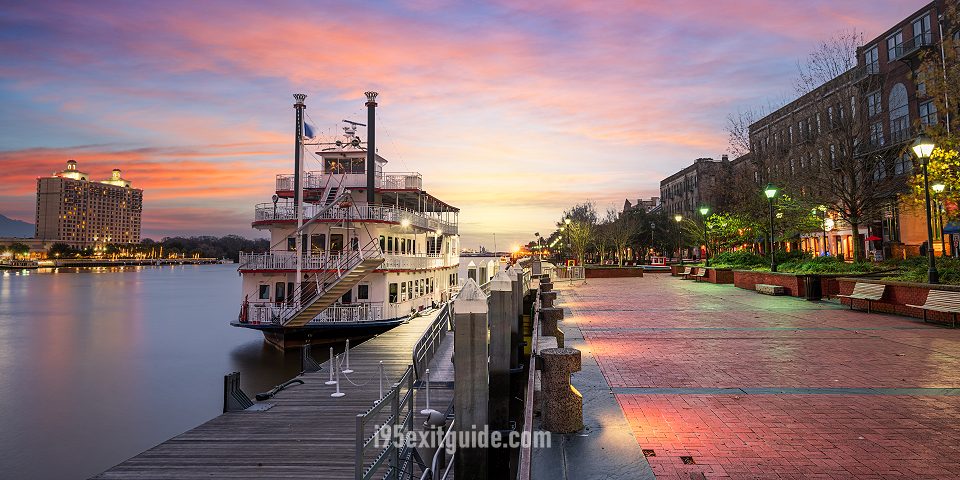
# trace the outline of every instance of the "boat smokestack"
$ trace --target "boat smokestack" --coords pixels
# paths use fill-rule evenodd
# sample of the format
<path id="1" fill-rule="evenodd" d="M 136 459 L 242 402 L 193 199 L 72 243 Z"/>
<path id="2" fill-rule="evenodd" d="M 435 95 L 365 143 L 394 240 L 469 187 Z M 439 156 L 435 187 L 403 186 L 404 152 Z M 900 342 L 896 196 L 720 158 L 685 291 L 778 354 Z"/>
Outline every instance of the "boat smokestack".
<path id="1" fill-rule="evenodd" d="M 301 167 L 302 134 L 303 130 L 303 110 L 306 108 L 304 102 L 307 95 L 299 93 L 293 95 L 296 102 L 294 106 L 296 114 L 295 121 L 295 161 L 293 193 L 294 197 L 294 205 L 295 209 L 299 207 L 301 201 L 300 194 L 300 187 L 301 177 L 300 173 Z"/>
<path id="2" fill-rule="evenodd" d="M 376 164 L 375 160 L 376 156 L 375 131 L 375 113 L 377 92 L 369 91 L 364 93 L 367 99 L 366 105 L 368 110 L 367 131 L 367 202 L 369 206 L 375 203 L 375 177 L 376 173 L 375 168 Z"/>

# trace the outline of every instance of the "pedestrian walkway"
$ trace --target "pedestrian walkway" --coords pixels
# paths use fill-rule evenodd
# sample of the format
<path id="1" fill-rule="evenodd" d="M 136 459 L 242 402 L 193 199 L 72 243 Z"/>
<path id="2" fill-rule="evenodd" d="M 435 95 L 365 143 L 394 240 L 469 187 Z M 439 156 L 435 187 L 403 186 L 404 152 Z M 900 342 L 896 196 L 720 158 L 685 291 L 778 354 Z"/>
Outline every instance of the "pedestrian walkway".
<path id="1" fill-rule="evenodd" d="M 657 274 L 641 278 L 599 279 L 561 292 L 561 302 L 572 311 L 560 325 L 578 326 L 585 340 L 584 348 L 594 356 L 657 478 L 948 478 L 960 478 L 960 335 L 960 331 L 926 324 L 911 318 L 851 311 L 833 302 L 810 302 L 790 297 L 768 297 L 728 285 L 696 284 Z"/>

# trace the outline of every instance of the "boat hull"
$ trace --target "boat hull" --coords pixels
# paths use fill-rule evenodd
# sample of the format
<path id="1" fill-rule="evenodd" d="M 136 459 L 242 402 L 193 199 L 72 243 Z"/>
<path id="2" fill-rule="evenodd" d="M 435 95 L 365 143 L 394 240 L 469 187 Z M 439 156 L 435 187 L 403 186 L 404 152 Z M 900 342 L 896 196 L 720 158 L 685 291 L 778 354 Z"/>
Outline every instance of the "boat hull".
<path id="1" fill-rule="evenodd" d="M 374 336 L 389 330 L 405 322 L 406 317 L 388 320 L 352 323 L 344 322 L 321 324 L 312 324 L 304 327 L 288 328 L 275 325 L 262 325 L 231 322 L 233 326 L 252 329 L 261 331 L 266 341 L 277 348 L 284 349 L 298 348 L 308 343 L 314 345 L 340 343 L 347 339 L 365 338 Z"/>

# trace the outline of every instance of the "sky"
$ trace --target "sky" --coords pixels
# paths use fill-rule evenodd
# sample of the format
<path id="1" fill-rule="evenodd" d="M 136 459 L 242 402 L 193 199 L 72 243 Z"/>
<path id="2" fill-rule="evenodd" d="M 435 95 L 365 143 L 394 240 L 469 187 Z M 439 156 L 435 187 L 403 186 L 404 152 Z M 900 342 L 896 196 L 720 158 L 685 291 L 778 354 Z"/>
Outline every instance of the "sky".
<path id="1" fill-rule="evenodd" d="M 378 152 L 389 160 L 388 171 L 421 171 L 426 191 L 460 208 L 461 245 L 506 248 L 550 230 L 565 209 L 583 201 L 594 201 L 599 210 L 659 194 L 659 181 L 701 157 L 718 158 L 728 150 L 726 119 L 735 112 L 781 104 L 793 96 L 797 65 L 823 39 L 854 28 L 872 39 L 925 4 L 901 0 L 834 0 L 528 1 L 458 2 L 441 0 L 369 1 L 178 2 L 174 1 L 0 2 L 0 7 L 0 213 L 32 223 L 34 219 L 36 178 L 60 170 L 68 159 L 77 159 L 81 170 L 105 179 L 113 167 L 144 191 L 143 234 L 147 237 L 208 234 L 263 235 L 250 227 L 255 204 L 270 201 L 275 174 L 293 172 L 293 93 L 305 92 L 308 118 L 322 133 L 335 134 L 341 119 L 365 120 L 364 91 L 378 90 Z"/>

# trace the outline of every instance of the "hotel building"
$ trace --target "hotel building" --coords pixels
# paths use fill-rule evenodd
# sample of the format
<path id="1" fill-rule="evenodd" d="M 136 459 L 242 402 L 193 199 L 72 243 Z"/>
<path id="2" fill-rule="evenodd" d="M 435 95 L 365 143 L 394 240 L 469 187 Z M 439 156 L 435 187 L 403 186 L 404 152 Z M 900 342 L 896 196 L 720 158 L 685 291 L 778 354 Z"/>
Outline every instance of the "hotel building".
<path id="1" fill-rule="evenodd" d="M 75 160 L 69 160 L 65 169 L 50 176 L 37 178 L 36 227 L 35 238 L 42 241 L 62 242 L 78 248 L 89 247 L 111 243 L 115 244 L 140 243 L 143 190 L 131 187 L 131 182 L 122 178 L 120 169 L 114 169 L 110 178 L 93 182 L 87 173 L 79 171 Z"/>

